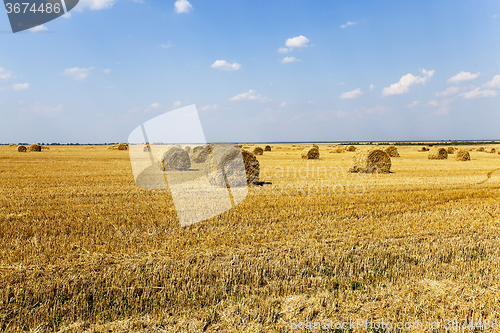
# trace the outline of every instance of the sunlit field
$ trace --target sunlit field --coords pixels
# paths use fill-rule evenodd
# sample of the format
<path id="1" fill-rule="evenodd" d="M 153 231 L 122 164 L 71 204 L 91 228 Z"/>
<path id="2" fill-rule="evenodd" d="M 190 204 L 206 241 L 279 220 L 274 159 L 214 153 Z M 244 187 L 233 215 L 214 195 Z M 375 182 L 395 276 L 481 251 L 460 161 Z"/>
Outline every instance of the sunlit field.
<path id="1" fill-rule="evenodd" d="M 354 152 L 330 153 L 332 144 L 320 144 L 320 160 L 301 159 L 301 150 L 308 144 L 274 144 L 271 151 L 259 156 L 261 179 L 273 184 L 251 187 L 245 200 L 235 208 L 214 218 L 182 228 L 178 224 L 174 206 L 168 190 L 143 190 L 135 185 L 128 151 L 110 150 L 103 146 L 52 146 L 41 152 L 18 153 L 16 147 L 0 146 L 0 331 L 65 332 L 288 332 L 300 322 L 342 322 L 359 319 L 397 323 L 458 321 L 463 326 L 463 320 L 500 325 L 500 199 L 500 154 L 470 151 L 471 161 L 456 161 L 453 153 L 445 160 L 431 160 L 415 146 L 398 147 L 400 157 L 393 157 L 390 174 L 360 174 L 348 172 Z M 367 332 L 365 328 L 314 328 L 308 331 Z M 428 331 L 427 327 L 413 327 L 412 332 Z"/>

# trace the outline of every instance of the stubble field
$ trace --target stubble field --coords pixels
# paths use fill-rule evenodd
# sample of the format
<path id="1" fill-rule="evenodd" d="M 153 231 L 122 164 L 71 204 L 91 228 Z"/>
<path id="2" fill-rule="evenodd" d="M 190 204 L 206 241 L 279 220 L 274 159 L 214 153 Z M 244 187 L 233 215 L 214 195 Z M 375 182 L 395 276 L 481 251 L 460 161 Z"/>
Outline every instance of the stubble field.
<path id="1" fill-rule="evenodd" d="M 234 209 L 206 221 L 182 228 L 178 224 L 174 206 L 168 191 L 141 189 L 135 185 L 127 151 L 108 150 L 104 147 L 52 147 L 41 152 L 18 153 L 14 147 L 0 146 L 0 331 L 73 332 L 290 332 L 294 324 L 310 322 L 334 323 L 360 319 L 376 322 L 405 323 L 439 321 L 443 332 L 446 320 L 488 321 L 489 325 L 500 319 L 500 170 L 500 155 L 473 151 L 469 162 L 455 161 L 453 154 L 446 160 L 427 160 L 427 152 L 418 152 L 415 146 L 398 147 L 401 157 L 392 158 L 392 174 L 348 174 L 354 152 L 330 153 L 328 144 L 320 144 L 320 160 L 301 160 L 301 144 L 295 146 L 278 144 L 258 158 L 261 166 L 261 179 L 273 185 L 251 187 L 245 200 Z M 343 332 L 367 332 L 365 327 L 329 330 Z M 429 331 L 425 327 L 407 330 L 412 332 Z M 328 331 L 314 327 L 313 332 Z"/>

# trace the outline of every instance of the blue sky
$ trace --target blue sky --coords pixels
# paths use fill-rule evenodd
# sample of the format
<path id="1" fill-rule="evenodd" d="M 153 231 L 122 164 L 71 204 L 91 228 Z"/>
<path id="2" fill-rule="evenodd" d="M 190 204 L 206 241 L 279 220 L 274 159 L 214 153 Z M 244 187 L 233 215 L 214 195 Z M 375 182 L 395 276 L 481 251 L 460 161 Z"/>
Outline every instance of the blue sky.
<path id="1" fill-rule="evenodd" d="M 151 118 L 186 105 L 196 104 L 208 141 L 332 141 L 401 140 L 499 139 L 500 69 L 500 1 L 269 1 L 221 0 L 215 1 L 81 0 L 77 7 L 68 14 L 31 31 L 12 34 L 6 12 L 0 15 L 0 142 L 78 142 L 82 143 L 125 142 L 133 129 Z"/>

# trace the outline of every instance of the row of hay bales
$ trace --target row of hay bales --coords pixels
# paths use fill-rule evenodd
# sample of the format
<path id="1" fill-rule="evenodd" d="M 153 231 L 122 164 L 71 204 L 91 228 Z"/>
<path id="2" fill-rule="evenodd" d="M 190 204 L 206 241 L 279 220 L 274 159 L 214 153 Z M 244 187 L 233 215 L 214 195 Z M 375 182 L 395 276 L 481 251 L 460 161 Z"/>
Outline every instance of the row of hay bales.
<path id="1" fill-rule="evenodd" d="M 492 148 L 478 147 L 477 149 L 475 148 L 469 148 L 469 151 L 485 152 L 488 153 L 496 153 L 500 154 L 500 150 L 495 149 L 497 148 Z"/>
<path id="2" fill-rule="evenodd" d="M 269 145 L 267 145 L 263 148 L 259 147 L 255 147 L 253 150 L 253 154 L 256 155 L 263 155 L 264 152 L 271 152 L 272 150 L 271 146 Z"/>
<path id="3" fill-rule="evenodd" d="M 470 159 L 470 155 L 468 151 L 464 149 L 460 149 L 456 150 L 454 149 L 452 150 L 448 149 L 453 147 L 445 148 L 433 147 L 435 148 L 433 148 L 429 150 L 428 159 L 435 160 L 439 160 L 448 159 L 448 155 L 451 154 L 455 154 L 455 159 L 458 161 L 469 161 Z"/>
<path id="4" fill-rule="evenodd" d="M 398 150 L 388 149 L 383 150 L 373 147 L 371 148 L 365 149 L 358 152 L 353 156 L 353 163 L 350 172 L 361 173 L 389 173 L 391 166 L 391 154 L 396 154 Z M 448 159 L 448 150 L 444 148 L 434 148 L 429 151 L 428 159 Z M 458 161 L 469 161 L 470 157 L 469 152 L 463 149 L 456 150 L 455 159 Z"/>
<path id="5" fill-rule="evenodd" d="M 160 168 L 166 171 L 171 170 L 188 170 L 192 164 L 204 163 L 209 158 L 210 149 L 208 145 L 196 146 L 193 148 L 187 146 L 183 148 L 179 145 L 171 145 L 159 151 L 157 156 L 158 158 Z M 148 152 L 150 151 L 150 147 L 146 146 L 143 150 Z"/>
<path id="6" fill-rule="evenodd" d="M 349 172 L 358 173 L 389 173 L 392 164 L 391 161 L 391 157 L 399 157 L 400 155 L 395 146 L 391 146 L 384 149 L 380 149 L 376 147 L 371 147 L 357 151 L 353 157 L 352 166 Z M 428 157 L 430 159 L 446 159 L 448 156 L 448 150 L 444 148 L 437 148 L 430 150 Z M 319 159 L 319 149 L 314 146 L 306 148 L 302 152 L 302 159 Z M 466 161 L 470 160 L 470 154 L 465 150 L 461 149 L 456 152 L 456 161 Z M 454 149 L 452 153 L 456 151 Z"/>
<path id="7" fill-rule="evenodd" d="M 164 171 L 184 171 L 189 169 L 193 163 L 202 163 L 206 162 L 211 153 L 214 170 L 212 170 L 212 163 L 206 163 L 203 167 L 204 174 L 208 175 L 209 182 L 216 186 L 226 187 L 226 182 L 234 186 L 242 186 L 246 184 L 252 185 L 259 182 L 260 168 L 259 162 L 252 152 L 242 149 L 237 145 L 211 145 L 197 146 L 193 148 L 187 146 L 183 148 L 178 145 L 173 145 L 161 150 L 158 154 L 159 167 Z M 244 172 L 240 167 L 239 161 L 235 159 L 241 153 L 243 158 L 244 166 Z M 246 178 L 246 182 L 241 180 Z"/>
<path id="8" fill-rule="evenodd" d="M 21 145 L 17 146 L 17 151 L 20 152 L 29 152 L 27 151 L 34 152 L 41 152 L 43 148 L 44 150 L 50 148 L 46 147 L 45 147 L 38 144 L 33 144 L 27 147 L 23 145 Z"/>
<path id="9" fill-rule="evenodd" d="M 128 150 L 129 146 L 130 145 L 121 143 L 119 144 L 110 145 L 109 144 L 108 149 L 113 150 Z"/>
<path id="10" fill-rule="evenodd" d="M 500 155 L 500 151 L 495 148 L 490 148 L 480 147 L 476 148 L 472 147 L 473 148 L 464 149 L 462 150 L 473 151 L 491 153 L 497 153 L 497 151 Z M 454 154 L 455 151 L 459 150 L 459 148 L 453 147 L 447 147 L 446 149 L 448 154 Z M 419 152 L 426 152 L 431 150 L 432 149 L 426 146 L 423 146 L 418 149 Z"/>
<path id="11" fill-rule="evenodd" d="M 328 152 L 330 153 L 339 153 L 350 152 L 354 152 L 358 149 L 356 147 L 351 145 L 351 146 L 344 147 L 346 146 L 333 146 L 333 149 Z M 396 147 L 394 146 L 390 146 L 384 149 L 384 151 L 391 157 L 400 157 L 399 153 Z"/>

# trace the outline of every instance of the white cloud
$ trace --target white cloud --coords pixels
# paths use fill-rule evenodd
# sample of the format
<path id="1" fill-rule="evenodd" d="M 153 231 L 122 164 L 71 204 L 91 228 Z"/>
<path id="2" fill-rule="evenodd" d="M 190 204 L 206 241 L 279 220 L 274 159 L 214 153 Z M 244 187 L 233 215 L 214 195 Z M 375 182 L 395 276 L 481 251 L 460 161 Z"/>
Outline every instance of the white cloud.
<path id="1" fill-rule="evenodd" d="M 357 23 L 355 22 L 348 21 L 347 23 L 341 25 L 340 28 L 344 29 L 345 28 L 349 26 L 355 25 Z"/>
<path id="2" fill-rule="evenodd" d="M 76 80 L 84 80 L 90 73 L 90 72 L 93 68 L 94 67 L 86 68 L 81 68 L 76 67 L 72 68 L 69 68 L 64 70 L 62 74 L 65 75 L 71 76 Z"/>
<path id="3" fill-rule="evenodd" d="M 68 19 L 72 17 L 72 13 L 70 12 L 65 13 L 62 17 Z"/>
<path id="4" fill-rule="evenodd" d="M 210 66 L 213 68 L 215 68 L 223 70 L 236 70 L 240 69 L 241 66 L 242 65 L 235 62 L 232 64 L 231 64 L 224 60 L 217 60 Z"/>
<path id="5" fill-rule="evenodd" d="M 152 110 L 156 110 L 160 108 L 161 106 L 161 104 L 157 102 L 150 104 L 146 109 L 143 110 L 144 113 L 148 113 L 152 111 Z M 138 111 L 142 108 L 136 108 L 131 110 L 128 112 L 133 113 Z"/>
<path id="6" fill-rule="evenodd" d="M 213 104 L 215 105 L 206 105 L 198 109 L 200 111 L 217 110 L 221 109 L 219 108 L 221 107 L 217 104 Z"/>
<path id="7" fill-rule="evenodd" d="M 262 96 L 256 93 L 256 91 L 251 89 L 247 92 L 239 94 L 229 99 L 229 101 L 243 101 L 241 100 L 259 101 L 264 103 L 272 101 L 269 97 Z"/>
<path id="8" fill-rule="evenodd" d="M 289 48 L 296 48 L 307 47 L 307 43 L 309 42 L 309 39 L 302 35 L 299 36 L 287 39 L 285 45 Z"/>
<path id="9" fill-rule="evenodd" d="M 182 104 L 182 103 L 181 101 L 177 101 L 173 103 L 172 108 L 173 109 L 178 108 L 183 105 Z"/>
<path id="10" fill-rule="evenodd" d="M 375 88 L 374 84 L 370 84 L 369 89 L 371 91 Z"/>
<path id="11" fill-rule="evenodd" d="M 354 99 L 362 95 L 363 93 L 361 89 L 359 88 L 352 91 L 346 92 L 341 94 L 340 98 L 343 99 Z"/>
<path id="12" fill-rule="evenodd" d="M 7 80 L 11 78 L 12 76 L 12 72 L 5 69 L 1 67 L 0 68 L 0 80 Z"/>
<path id="13" fill-rule="evenodd" d="M 452 95 L 458 93 L 460 90 L 460 88 L 456 87 L 448 87 L 447 89 L 441 92 L 436 93 L 436 96 L 441 97 Z"/>
<path id="14" fill-rule="evenodd" d="M 321 111 L 317 112 L 314 118 L 315 121 L 330 121 L 335 118 L 342 118 L 346 116 L 348 114 L 344 111 Z"/>
<path id="15" fill-rule="evenodd" d="M 158 46 L 162 48 L 165 49 L 169 48 L 173 45 L 169 42 L 166 44 L 163 43 Z"/>
<path id="16" fill-rule="evenodd" d="M 104 69 L 103 72 L 105 74 L 109 74 L 111 71 L 111 69 Z"/>
<path id="17" fill-rule="evenodd" d="M 282 102 L 279 106 L 280 107 L 285 107 L 287 104 L 287 102 L 286 101 Z"/>
<path id="18" fill-rule="evenodd" d="M 493 15 L 493 18 L 498 18 L 499 16 L 500 15 L 497 14 Z"/>
<path id="19" fill-rule="evenodd" d="M 193 8 L 193 6 L 186 0 L 177 0 L 174 5 L 176 13 L 189 13 Z"/>
<path id="20" fill-rule="evenodd" d="M 432 100 L 427 103 L 428 106 L 437 107 L 439 108 L 435 111 L 436 116 L 437 115 L 445 115 L 449 113 L 450 112 L 450 108 L 449 104 L 455 99 L 445 99 L 442 101 Z"/>
<path id="21" fill-rule="evenodd" d="M 17 91 L 21 90 L 25 90 L 29 88 L 30 86 L 30 84 L 28 83 L 22 83 L 20 84 L 14 84 L 12 87 L 12 89 Z"/>
<path id="22" fill-rule="evenodd" d="M 485 84 L 484 85 L 485 87 L 494 88 L 500 88 L 500 75 L 497 75 L 493 77 L 493 79 Z"/>
<path id="23" fill-rule="evenodd" d="M 279 53 L 287 53 L 291 51 L 291 49 L 283 47 L 280 47 L 278 50 Z"/>
<path id="24" fill-rule="evenodd" d="M 293 57 L 286 57 L 284 58 L 279 62 L 284 63 L 289 63 L 296 62 L 300 62 L 300 60 L 292 56 Z"/>
<path id="25" fill-rule="evenodd" d="M 473 80 L 480 76 L 480 72 L 473 74 L 469 72 L 467 72 L 461 71 L 461 72 L 457 74 L 449 79 L 448 80 L 449 83 L 457 83 L 463 81 L 468 81 Z"/>
<path id="26" fill-rule="evenodd" d="M 435 71 L 433 70 L 427 71 L 429 70 L 422 69 L 421 72 L 424 76 L 415 76 L 410 73 L 402 76 L 399 82 L 392 84 L 388 87 L 383 88 L 382 93 L 382 97 L 393 95 L 398 95 L 403 94 L 409 92 L 409 87 L 415 84 L 424 84 L 428 79 L 432 77 Z"/>
<path id="27" fill-rule="evenodd" d="M 352 110 L 360 115 L 368 114 L 369 115 L 373 114 L 376 115 L 380 115 L 386 113 L 388 110 L 388 108 L 382 105 L 377 105 L 379 106 L 370 107 L 366 107 L 354 108 L 356 109 Z"/>
<path id="28" fill-rule="evenodd" d="M 414 101 L 406 105 L 407 108 L 411 108 L 416 106 L 420 104 L 422 102 L 418 101 Z"/>
<path id="29" fill-rule="evenodd" d="M 490 90 L 480 90 L 480 88 L 476 88 L 473 90 L 462 94 L 459 96 L 463 96 L 466 99 L 468 99 L 483 98 L 488 97 L 493 97 L 498 95 L 498 91 Z"/>
<path id="30" fill-rule="evenodd" d="M 38 103 L 31 107 L 31 111 L 37 114 L 48 117 L 53 116 L 59 113 L 63 110 L 63 105 L 59 105 L 55 107 L 47 106 L 42 105 L 44 104 Z"/>
<path id="31" fill-rule="evenodd" d="M 43 25 L 40 25 L 36 26 L 28 30 L 32 33 L 36 33 L 44 31 L 46 31 L 49 29 L 45 26 Z"/>
<path id="32" fill-rule="evenodd" d="M 74 8 L 78 11 L 82 11 L 84 8 L 88 8 L 91 10 L 99 10 L 111 8 L 114 4 L 116 0 L 79 0 L 79 5 Z"/>

